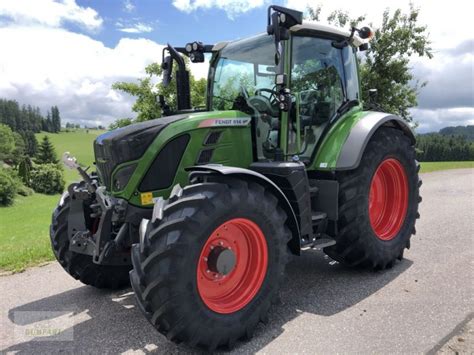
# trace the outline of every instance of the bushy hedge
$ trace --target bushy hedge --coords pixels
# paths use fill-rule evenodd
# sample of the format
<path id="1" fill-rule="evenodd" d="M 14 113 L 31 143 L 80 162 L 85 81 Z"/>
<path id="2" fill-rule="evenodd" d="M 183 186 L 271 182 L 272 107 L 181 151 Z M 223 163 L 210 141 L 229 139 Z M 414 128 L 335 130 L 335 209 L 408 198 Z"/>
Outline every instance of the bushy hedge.
<path id="1" fill-rule="evenodd" d="M 35 191 L 40 193 L 49 194 L 62 193 L 64 189 L 65 183 L 63 176 L 63 171 L 55 164 L 41 164 L 34 167 L 31 173 L 31 186 Z"/>
<path id="2" fill-rule="evenodd" d="M 19 183 L 8 171 L 4 169 L 0 169 L 0 205 L 6 206 L 12 204 L 18 189 Z"/>

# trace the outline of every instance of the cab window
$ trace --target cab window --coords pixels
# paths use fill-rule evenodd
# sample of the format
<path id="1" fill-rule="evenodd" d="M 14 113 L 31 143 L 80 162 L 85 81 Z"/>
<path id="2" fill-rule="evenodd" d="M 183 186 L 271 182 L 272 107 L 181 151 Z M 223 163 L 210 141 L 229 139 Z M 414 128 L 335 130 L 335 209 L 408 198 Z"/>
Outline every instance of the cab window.
<path id="1" fill-rule="evenodd" d="M 291 86 L 292 92 L 299 101 L 299 107 L 301 138 L 301 149 L 297 153 L 296 140 L 295 118 L 291 117 L 293 127 L 290 131 L 289 144 L 289 151 L 299 154 L 300 158 L 307 159 L 311 157 L 315 146 L 326 126 L 344 101 L 344 84 L 345 80 L 343 64 L 342 51 L 332 46 L 332 39 L 296 36 L 293 39 L 292 55 Z"/>

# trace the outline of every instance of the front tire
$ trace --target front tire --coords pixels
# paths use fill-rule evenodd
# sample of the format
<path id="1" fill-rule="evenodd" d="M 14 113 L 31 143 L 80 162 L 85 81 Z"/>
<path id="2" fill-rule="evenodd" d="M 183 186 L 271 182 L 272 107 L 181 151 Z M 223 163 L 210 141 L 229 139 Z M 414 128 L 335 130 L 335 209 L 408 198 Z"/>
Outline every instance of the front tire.
<path id="1" fill-rule="evenodd" d="M 337 245 L 323 249 L 330 257 L 346 265 L 367 267 L 375 269 L 383 269 L 392 267 L 397 259 L 402 260 L 404 249 L 410 247 L 410 236 L 416 233 L 415 226 L 416 219 L 419 218 L 418 205 L 421 200 L 419 193 L 421 182 L 418 175 L 419 165 L 415 158 L 415 150 L 409 139 L 399 130 L 394 128 L 382 127 L 373 136 L 367 146 L 358 169 L 340 173 L 338 179 L 340 185 L 339 198 L 339 209 L 338 232 L 336 237 Z"/>
<path id="2" fill-rule="evenodd" d="M 97 288 L 119 289 L 129 285 L 129 279 L 128 274 L 131 267 L 127 265 L 119 266 L 100 265 L 93 263 L 92 256 L 76 253 L 69 250 L 68 223 L 68 219 L 70 204 L 70 196 L 66 192 L 62 200 L 55 209 L 52 216 L 52 222 L 50 226 L 50 239 L 53 252 L 57 260 L 68 274 L 87 285 L 93 286 Z"/>
<path id="3" fill-rule="evenodd" d="M 132 247 L 132 260 L 134 268 L 130 274 L 131 282 L 141 309 L 157 330 L 175 342 L 183 341 L 192 346 L 199 346 L 211 351 L 220 346 L 232 347 L 237 340 L 243 337 L 250 338 L 259 321 L 265 321 L 272 301 L 276 299 L 288 257 L 287 252 L 287 243 L 291 236 L 289 229 L 285 225 L 286 215 L 279 206 L 277 198 L 258 184 L 235 179 L 216 177 L 217 181 L 190 185 L 179 191 L 154 212 L 163 217 L 149 222 L 143 239 Z"/>

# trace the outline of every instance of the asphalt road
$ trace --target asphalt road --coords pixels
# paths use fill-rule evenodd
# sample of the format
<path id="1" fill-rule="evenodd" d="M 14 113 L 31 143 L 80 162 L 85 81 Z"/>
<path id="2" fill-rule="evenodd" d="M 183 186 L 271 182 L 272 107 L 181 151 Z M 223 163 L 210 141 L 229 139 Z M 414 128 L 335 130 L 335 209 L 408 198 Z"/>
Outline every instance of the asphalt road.
<path id="1" fill-rule="evenodd" d="M 405 259 L 389 271 L 373 272 L 348 269 L 336 264 L 319 252 L 309 252 L 293 261 L 288 267 L 286 281 L 281 293 L 281 303 L 272 309 L 268 326 L 260 325 L 252 341 L 238 343 L 233 352 L 246 353 L 260 352 L 265 353 L 414 353 L 437 352 L 463 329 L 473 323 L 474 296 L 474 170 L 465 169 L 423 174 L 421 217 L 417 226 L 418 233 L 412 240 L 412 247 L 405 255 Z M 31 353 L 83 352 L 92 353 L 184 353 L 192 350 L 183 345 L 177 346 L 158 334 L 136 308 L 132 291 L 108 292 L 84 286 L 67 275 L 56 262 L 45 266 L 31 269 L 21 274 L 0 277 L 0 352 Z"/>

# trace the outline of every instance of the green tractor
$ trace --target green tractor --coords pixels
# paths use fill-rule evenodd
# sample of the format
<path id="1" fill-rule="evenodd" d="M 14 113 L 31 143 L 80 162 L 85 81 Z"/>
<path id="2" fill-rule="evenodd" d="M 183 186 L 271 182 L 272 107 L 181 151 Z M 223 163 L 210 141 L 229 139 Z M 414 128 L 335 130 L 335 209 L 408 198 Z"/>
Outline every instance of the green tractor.
<path id="1" fill-rule="evenodd" d="M 78 169 L 84 181 L 69 185 L 52 216 L 51 241 L 57 259 L 68 273 L 85 284 L 101 288 L 121 288 L 131 283 L 140 309 L 158 331 L 171 340 L 212 350 L 220 346 L 232 346 L 238 339 L 249 338 L 259 321 L 265 321 L 272 302 L 276 300 L 289 257 L 308 249 L 319 249 L 341 264 L 378 269 L 391 268 L 409 246 L 418 214 L 420 178 L 414 149 L 415 137 L 407 123 L 400 117 L 366 108 L 361 99 L 356 51 L 365 50 L 372 33 L 368 27 L 346 31 L 314 23 L 302 23 L 302 13 L 278 6 L 269 6 L 267 33 L 235 41 L 208 45 L 195 41 L 179 49 L 169 45 L 163 51 L 163 82 L 177 81 L 177 111 L 170 109 L 163 97 L 159 98 L 165 117 L 120 128 L 99 136 L 94 143 L 97 173 L 87 174 L 69 157 L 64 161 Z M 184 57 L 193 62 L 202 62 L 206 53 L 211 53 L 206 108 L 190 108 L 189 75 Z"/>

